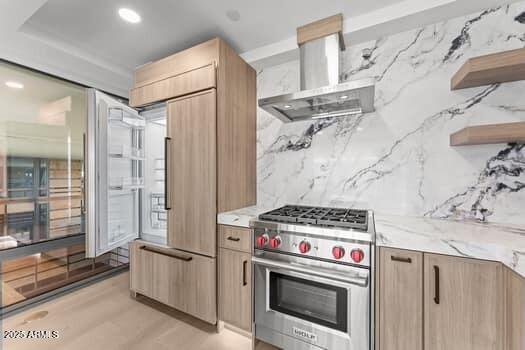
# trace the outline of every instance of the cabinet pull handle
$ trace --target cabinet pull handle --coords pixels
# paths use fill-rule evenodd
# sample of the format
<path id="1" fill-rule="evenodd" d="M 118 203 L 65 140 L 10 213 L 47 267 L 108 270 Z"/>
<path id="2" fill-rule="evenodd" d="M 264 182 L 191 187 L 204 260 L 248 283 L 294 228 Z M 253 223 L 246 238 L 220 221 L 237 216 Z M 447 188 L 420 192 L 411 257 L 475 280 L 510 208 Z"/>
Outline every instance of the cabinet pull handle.
<path id="1" fill-rule="evenodd" d="M 245 260 L 244 262 L 243 260 L 243 286 L 246 286 L 247 285 L 246 274 L 247 276 L 247 263 L 249 263 Z"/>
<path id="2" fill-rule="evenodd" d="M 175 254 L 160 250 L 156 249 L 146 246 L 141 246 L 140 249 L 143 250 L 151 252 L 180 260 L 188 262 L 192 260 L 192 258 L 190 255 L 189 257 L 181 256 Z"/>
<path id="3" fill-rule="evenodd" d="M 239 242 L 240 240 L 240 238 L 238 237 L 234 237 L 230 236 L 226 239 L 228 240 L 236 242 Z"/>
<path id="4" fill-rule="evenodd" d="M 435 285 L 435 293 L 434 302 L 439 305 L 440 303 L 440 271 L 438 266 L 434 265 L 434 269 Z"/>
<path id="5" fill-rule="evenodd" d="M 165 137 L 164 140 L 164 206 L 165 210 L 171 210 L 171 196 L 169 184 L 169 176 L 168 172 L 169 164 L 169 144 L 171 140 L 171 138 L 169 137 Z"/>
<path id="6" fill-rule="evenodd" d="M 407 258 L 403 257 L 391 256 L 391 260 L 393 261 L 407 263 L 412 263 L 412 259 L 409 257 Z"/>

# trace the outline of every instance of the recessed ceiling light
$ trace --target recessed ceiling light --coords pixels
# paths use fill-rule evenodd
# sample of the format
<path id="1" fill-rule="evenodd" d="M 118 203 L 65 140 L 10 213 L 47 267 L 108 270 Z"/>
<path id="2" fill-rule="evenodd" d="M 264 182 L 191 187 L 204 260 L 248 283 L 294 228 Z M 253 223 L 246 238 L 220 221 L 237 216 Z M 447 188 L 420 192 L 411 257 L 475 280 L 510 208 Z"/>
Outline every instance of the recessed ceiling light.
<path id="1" fill-rule="evenodd" d="M 240 20 L 240 13 L 236 10 L 228 10 L 226 13 L 227 18 L 234 22 L 236 22 Z"/>
<path id="2" fill-rule="evenodd" d="M 11 88 L 18 89 L 23 89 L 24 87 L 25 86 L 21 83 L 14 81 L 8 81 L 4 84 L 7 86 Z"/>
<path id="3" fill-rule="evenodd" d="M 348 97 L 348 95 L 343 95 L 338 98 L 342 99 L 347 99 Z"/>
<path id="4" fill-rule="evenodd" d="M 283 108 L 288 109 L 292 108 L 291 107 L 291 105 L 284 105 Z"/>
<path id="5" fill-rule="evenodd" d="M 141 22 L 141 18 L 139 14 L 135 11 L 128 8 L 120 8 L 118 11 L 119 16 L 126 21 L 132 23 L 137 23 Z"/>

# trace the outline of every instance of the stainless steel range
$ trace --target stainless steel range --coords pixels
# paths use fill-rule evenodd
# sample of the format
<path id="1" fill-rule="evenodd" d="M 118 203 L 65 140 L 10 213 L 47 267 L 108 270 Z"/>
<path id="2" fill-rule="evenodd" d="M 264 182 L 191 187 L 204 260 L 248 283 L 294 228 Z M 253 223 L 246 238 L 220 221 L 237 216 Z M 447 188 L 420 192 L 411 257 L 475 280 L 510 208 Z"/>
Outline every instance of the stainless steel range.
<path id="1" fill-rule="evenodd" d="M 260 215 L 251 222 L 254 248 L 252 257 L 254 292 L 254 326 L 256 338 L 281 348 L 299 350 L 305 349 L 362 350 L 373 348 L 373 271 L 375 235 L 373 211 L 348 209 L 299 206 L 289 205 Z"/>

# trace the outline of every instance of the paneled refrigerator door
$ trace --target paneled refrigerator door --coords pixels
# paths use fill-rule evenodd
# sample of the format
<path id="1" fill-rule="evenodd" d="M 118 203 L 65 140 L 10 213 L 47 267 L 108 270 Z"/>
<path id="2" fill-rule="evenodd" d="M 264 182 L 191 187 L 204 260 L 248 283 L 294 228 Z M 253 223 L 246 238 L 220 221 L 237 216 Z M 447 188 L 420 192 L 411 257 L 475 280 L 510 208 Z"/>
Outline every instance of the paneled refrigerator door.
<path id="1" fill-rule="evenodd" d="M 88 154 L 87 185 L 89 196 L 87 200 L 88 205 L 86 239 L 86 256 L 91 257 L 96 257 L 123 245 L 139 237 L 139 217 L 140 213 L 139 202 L 144 184 L 144 134 L 145 120 L 133 109 L 117 100 L 95 90 L 89 90 L 88 103 Z"/>

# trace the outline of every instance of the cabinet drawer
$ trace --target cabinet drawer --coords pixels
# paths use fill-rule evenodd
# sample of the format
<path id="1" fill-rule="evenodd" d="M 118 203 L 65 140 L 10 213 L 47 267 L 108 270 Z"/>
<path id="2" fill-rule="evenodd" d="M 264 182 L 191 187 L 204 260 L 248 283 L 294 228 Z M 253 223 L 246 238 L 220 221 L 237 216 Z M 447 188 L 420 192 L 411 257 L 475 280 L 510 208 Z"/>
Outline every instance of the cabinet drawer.
<path id="1" fill-rule="evenodd" d="M 142 106 L 174 98 L 180 96 L 216 87 L 216 75 L 215 62 L 205 66 L 177 75 L 130 90 L 130 106 L 135 107 Z"/>
<path id="2" fill-rule="evenodd" d="M 133 290 L 212 324 L 216 324 L 216 263 L 215 259 L 167 248 L 144 244 L 140 242 L 134 242 L 130 250 L 131 254 L 130 266 L 132 279 L 131 284 Z"/>
<path id="3" fill-rule="evenodd" d="M 251 252 L 251 233 L 249 229 L 223 225 L 219 225 L 219 241 L 220 247 L 230 249 L 246 252 Z"/>

